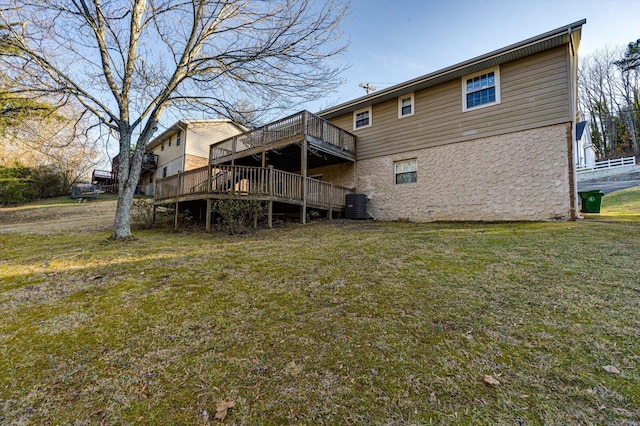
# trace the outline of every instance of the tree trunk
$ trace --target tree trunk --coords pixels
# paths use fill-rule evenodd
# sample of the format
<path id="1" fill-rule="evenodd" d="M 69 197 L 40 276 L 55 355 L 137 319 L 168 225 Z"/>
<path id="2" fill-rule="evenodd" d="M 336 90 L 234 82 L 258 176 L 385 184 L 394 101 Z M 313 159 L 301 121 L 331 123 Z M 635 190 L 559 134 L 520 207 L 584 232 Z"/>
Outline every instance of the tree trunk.
<path id="1" fill-rule="evenodd" d="M 142 153 L 138 151 L 144 151 L 145 144 L 138 141 L 134 155 L 130 157 L 131 135 L 132 131 L 129 127 L 120 131 L 120 153 L 119 176 L 118 198 L 114 224 L 111 239 L 116 240 L 129 239 L 133 237 L 131 231 L 131 224 L 130 220 L 133 201 L 139 178 L 141 166 Z"/>
<path id="2" fill-rule="evenodd" d="M 132 203 L 133 205 L 133 198 L 135 191 L 135 185 L 133 186 L 127 185 L 122 193 L 119 192 L 112 236 L 111 239 L 118 240 L 132 238 L 130 222 Z"/>

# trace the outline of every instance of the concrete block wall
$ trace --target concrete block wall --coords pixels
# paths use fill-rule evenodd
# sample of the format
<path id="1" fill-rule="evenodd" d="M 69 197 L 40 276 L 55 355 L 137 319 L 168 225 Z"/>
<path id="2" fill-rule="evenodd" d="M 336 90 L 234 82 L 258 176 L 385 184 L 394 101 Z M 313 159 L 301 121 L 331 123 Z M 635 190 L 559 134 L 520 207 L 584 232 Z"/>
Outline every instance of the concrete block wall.
<path id="1" fill-rule="evenodd" d="M 478 139 L 472 141 L 450 144 L 358 161 L 356 165 L 356 190 L 370 197 L 367 208 L 368 213 L 380 220 L 397 220 L 403 217 L 413 221 L 467 221 L 566 220 L 571 218 L 568 140 L 571 141 L 571 124 L 567 123 L 503 135 Z M 417 158 L 417 183 L 394 185 L 394 161 L 404 160 Z"/>

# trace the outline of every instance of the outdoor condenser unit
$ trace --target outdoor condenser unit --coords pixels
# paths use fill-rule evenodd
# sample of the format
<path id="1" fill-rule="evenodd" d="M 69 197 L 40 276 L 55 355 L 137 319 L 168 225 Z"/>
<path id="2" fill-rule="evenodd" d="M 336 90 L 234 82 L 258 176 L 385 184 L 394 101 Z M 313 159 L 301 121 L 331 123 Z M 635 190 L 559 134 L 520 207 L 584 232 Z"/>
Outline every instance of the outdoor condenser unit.
<path id="1" fill-rule="evenodd" d="M 350 219 L 367 219 L 366 205 L 367 201 L 367 195 L 359 193 L 353 193 L 349 194 L 346 194 L 345 203 L 345 218 Z"/>

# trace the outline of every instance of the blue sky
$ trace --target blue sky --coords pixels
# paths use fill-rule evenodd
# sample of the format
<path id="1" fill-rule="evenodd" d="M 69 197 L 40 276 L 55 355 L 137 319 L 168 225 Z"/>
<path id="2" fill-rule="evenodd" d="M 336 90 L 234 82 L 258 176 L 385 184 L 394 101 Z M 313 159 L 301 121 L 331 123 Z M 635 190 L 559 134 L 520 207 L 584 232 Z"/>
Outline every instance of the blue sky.
<path id="1" fill-rule="evenodd" d="M 620 46 L 640 38 L 640 0 L 584 0 L 578 1 L 562 0 L 353 0 L 350 14 L 344 25 L 344 34 L 350 41 L 350 46 L 340 62 L 352 65 L 343 75 L 345 82 L 336 92 L 304 106 L 312 112 L 365 95 L 364 89 L 358 87 L 359 83 L 370 83 L 379 89 L 408 80 L 586 18 L 579 54 L 583 56 L 607 45 Z"/>

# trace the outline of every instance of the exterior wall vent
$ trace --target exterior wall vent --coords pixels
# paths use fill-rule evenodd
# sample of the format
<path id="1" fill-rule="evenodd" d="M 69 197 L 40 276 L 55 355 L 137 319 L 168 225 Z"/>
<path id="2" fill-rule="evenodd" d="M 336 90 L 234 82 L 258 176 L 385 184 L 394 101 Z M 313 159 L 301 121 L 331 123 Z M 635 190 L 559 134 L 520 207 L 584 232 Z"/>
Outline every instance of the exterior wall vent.
<path id="1" fill-rule="evenodd" d="M 367 219 L 367 214 L 366 210 L 367 198 L 366 194 L 356 193 L 346 194 L 345 199 L 345 218 L 350 219 Z"/>

